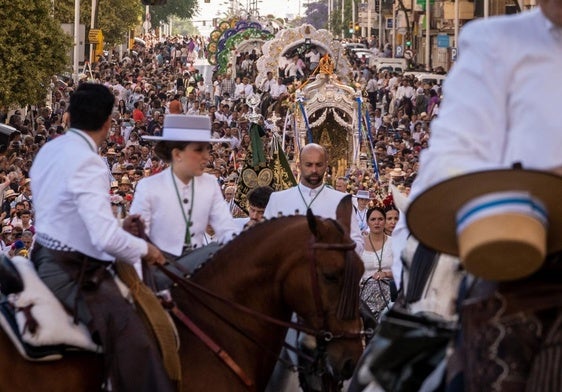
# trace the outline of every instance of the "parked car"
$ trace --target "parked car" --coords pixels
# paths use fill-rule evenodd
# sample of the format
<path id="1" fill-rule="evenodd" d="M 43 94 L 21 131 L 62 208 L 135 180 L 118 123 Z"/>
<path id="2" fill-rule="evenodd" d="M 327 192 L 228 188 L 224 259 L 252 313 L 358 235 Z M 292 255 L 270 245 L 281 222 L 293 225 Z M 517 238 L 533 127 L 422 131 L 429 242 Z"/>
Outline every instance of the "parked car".
<path id="1" fill-rule="evenodd" d="M 432 83 L 441 86 L 446 78 L 447 74 L 439 74 L 427 72 L 415 71 L 408 71 L 403 73 L 405 77 L 411 75 L 420 81 L 424 83 Z"/>
<path id="2" fill-rule="evenodd" d="M 377 72 L 386 71 L 402 73 L 402 72 L 406 71 L 407 67 L 407 60 L 403 58 L 398 58 L 376 57 L 371 57 L 369 65 L 376 68 Z"/>

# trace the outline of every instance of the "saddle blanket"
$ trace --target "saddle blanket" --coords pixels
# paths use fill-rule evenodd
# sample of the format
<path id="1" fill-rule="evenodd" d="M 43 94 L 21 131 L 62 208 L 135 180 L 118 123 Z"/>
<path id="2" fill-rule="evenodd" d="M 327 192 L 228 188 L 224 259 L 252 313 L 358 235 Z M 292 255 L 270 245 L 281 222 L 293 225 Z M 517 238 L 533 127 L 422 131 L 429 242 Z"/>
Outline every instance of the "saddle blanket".
<path id="1" fill-rule="evenodd" d="M 81 349 L 94 352 L 101 353 L 101 347 L 94 343 L 88 330 L 82 323 L 76 324 L 57 299 L 38 276 L 31 261 L 21 256 L 16 256 L 11 259 L 19 272 L 24 283 L 24 292 L 10 295 L 2 305 L 0 313 L 0 324 L 22 355 L 27 359 L 37 361 L 53 360 L 62 358 L 62 353 L 69 349 Z M 31 314 L 38 324 L 34 334 L 28 327 L 26 318 L 22 309 L 28 308 Z M 29 349 L 35 347 L 40 349 L 35 351 Z M 41 347 L 46 348 L 42 352 Z"/>

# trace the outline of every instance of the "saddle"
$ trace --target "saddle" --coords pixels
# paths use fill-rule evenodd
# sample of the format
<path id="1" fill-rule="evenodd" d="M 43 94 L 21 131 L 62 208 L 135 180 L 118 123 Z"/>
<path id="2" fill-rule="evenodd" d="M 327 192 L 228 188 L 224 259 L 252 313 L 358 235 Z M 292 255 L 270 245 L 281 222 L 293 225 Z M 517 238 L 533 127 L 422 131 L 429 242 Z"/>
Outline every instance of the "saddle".
<path id="1" fill-rule="evenodd" d="M 4 266 L 0 268 L 0 282 L 8 281 L 12 283 L 6 285 L 2 284 L 2 296 L 0 300 L 0 325 L 14 344 L 23 357 L 32 361 L 44 361 L 61 359 L 66 351 L 84 350 L 101 353 L 101 347 L 94 343 L 88 330 L 83 324 L 75 324 L 72 318 L 38 276 L 31 261 L 18 255 L 10 260 L 4 256 L 0 262 Z M 10 274 L 3 274 L 6 270 Z"/>
<path id="2" fill-rule="evenodd" d="M 23 291 L 24 285 L 21 276 L 12 262 L 6 255 L 2 254 L 0 257 L 0 293 L 4 294 L 5 296 Z"/>

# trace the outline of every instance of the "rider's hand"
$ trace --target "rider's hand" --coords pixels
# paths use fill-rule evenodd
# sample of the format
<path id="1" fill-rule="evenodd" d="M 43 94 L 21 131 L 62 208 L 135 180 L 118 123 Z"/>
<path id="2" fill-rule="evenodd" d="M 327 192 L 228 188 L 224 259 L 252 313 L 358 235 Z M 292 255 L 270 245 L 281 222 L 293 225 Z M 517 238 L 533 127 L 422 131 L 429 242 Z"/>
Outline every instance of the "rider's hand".
<path id="1" fill-rule="evenodd" d="M 164 256 L 160 250 L 157 247 L 150 243 L 147 243 L 148 247 L 148 251 L 147 254 L 142 258 L 150 264 L 161 264 L 161 265 L 165 264 L 166 260 Z"/>
<path id="2" fill-rule="evenodd" d="M 123 229 L 133 235 L 137 237 L 141 237 L 143 233 L 144 229 L 144 223 L 139 214 L 134 214 L 132 215 L 128 215 L 123 221 Z"/>

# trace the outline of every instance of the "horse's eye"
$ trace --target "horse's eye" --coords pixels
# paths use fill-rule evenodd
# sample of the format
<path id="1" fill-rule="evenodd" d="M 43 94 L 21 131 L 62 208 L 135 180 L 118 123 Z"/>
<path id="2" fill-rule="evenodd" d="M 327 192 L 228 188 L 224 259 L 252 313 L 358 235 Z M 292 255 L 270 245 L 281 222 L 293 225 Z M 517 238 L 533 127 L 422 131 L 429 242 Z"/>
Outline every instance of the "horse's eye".
<path id="1" fill-rule="evenodd" d="M 338 283 L 338 275 L 334 273 L 324 273 L 323 276 L 326 282 L 329 283 Z"/>

